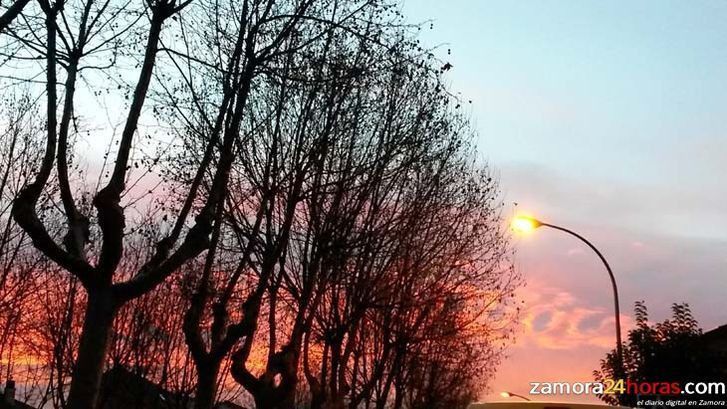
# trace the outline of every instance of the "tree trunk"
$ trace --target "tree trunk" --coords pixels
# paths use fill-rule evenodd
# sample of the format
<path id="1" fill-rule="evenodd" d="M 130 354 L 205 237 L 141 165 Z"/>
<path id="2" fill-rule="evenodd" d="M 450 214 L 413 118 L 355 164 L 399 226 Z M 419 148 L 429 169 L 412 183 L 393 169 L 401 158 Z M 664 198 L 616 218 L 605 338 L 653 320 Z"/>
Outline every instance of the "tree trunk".
<path id="1" fill-rule="evenodd" d="M 206 363 L 197 367 L 197 378 L 196 395 L 194 401 L 194 409 L 211 409 L 215 402 L 217 387 L 217 378 L 219 373 L 220 361 L 215 360 L 215 362 Z M 209 359 L 214 361 L 214 358 Z"/>
<path id="2" fill-rule="evenodd" d="M 310 409 L 323 409 L 326 402 L 326 397 L 323 388 L 318 385 L 313 386 L 309 385 L 310 389 L 311 399 L 310 405 Z"/>
<path id="3" fill-rule="evenodd" d="M 279 385 L 276 386 L 274 379 L 266 379 L 260 384 L 260 388 L 253 395 L 257 409 L 295 409 L 297 385 L 297 379 L 294 372 L 289 371 L 279 374 L 282 378 Z"/>
<path id="4" fill-rule="evenodd" d="M 394 402 L 393 409 L 401 409 L 403 406 L 404 398 L 404 394 L 403 387 L 397 383 L 395 386 L 395 398 Z"/>
<path id="5" fill-rule="evenodd" d="M 275 391 L 274 387 L 259 396 L 254 397 L 256 406 L 257 409 L 295 409 L 295 394 L 291 393 Z"/>
<path id="6" fill-rule="evenodd" d="M 96 403 L 98 399 L 102 375 L 109 343 L 109 336 L 111 331 L 116 310 L 115 304 L 109 291 L 89 291 L 83 327 L 81 334 L 77 360 L 74 369 L 67 404 L 67 409 L 95 409 Z"/>

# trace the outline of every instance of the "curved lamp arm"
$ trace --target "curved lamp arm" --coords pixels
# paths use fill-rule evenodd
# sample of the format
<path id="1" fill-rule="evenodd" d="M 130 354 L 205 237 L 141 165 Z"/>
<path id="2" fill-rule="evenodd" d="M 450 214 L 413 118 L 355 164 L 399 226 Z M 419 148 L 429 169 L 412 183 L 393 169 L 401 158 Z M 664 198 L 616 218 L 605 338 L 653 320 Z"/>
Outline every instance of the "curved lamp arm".
<path id="1" fill-rule="evenodd" d="M 616 335 L 617 339 L 617 356 L 621 370 L 623 370 L 623 356 L 621 330 L 619 300 L 618 291 L 615 277 L 611 268 L 607 261 L 600 251 L 589 241 L 578 233 L 563 227 L 539 221 L 537 221 L 537 225 L 551 228 L 562 231 L 576 237 L 590 247 L 597 255 L 605 266 L 610 278 L 612 286 L 614 298 Z"/>

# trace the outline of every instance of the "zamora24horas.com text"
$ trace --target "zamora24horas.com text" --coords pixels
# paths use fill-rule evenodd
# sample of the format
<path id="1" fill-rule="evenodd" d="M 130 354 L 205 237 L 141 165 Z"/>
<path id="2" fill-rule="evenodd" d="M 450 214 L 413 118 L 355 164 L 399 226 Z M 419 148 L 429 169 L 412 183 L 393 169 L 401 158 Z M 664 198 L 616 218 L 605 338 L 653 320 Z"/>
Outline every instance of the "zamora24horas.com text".
<path id="1" fill-rule="evenodd" d="M 676 398 L 682 398 L 686 400 L 690 397 L 706 396 L 724 398 L 710 401 L 709 405 L 727 406 L 727 382 L 670 382 L 666 381 L 656 382 L 637 381 L 620 379 L 607 379 L 599 382 L 530 382 L 530 389 L 529 394 L 534 396 L 559 395 L 623 395 L 627 394 L 642 397 L 660 397 L 668 401 L 672 401 Z M 648 405 L 651 403 L 643 403 Z"/>

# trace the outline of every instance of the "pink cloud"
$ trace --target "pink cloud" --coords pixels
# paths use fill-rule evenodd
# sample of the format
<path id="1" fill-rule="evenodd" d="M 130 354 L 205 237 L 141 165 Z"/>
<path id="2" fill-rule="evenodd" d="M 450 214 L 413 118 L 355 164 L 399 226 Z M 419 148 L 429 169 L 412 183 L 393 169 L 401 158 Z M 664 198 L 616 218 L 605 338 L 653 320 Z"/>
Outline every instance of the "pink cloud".
<path id="1" fill-rule="evenodd" d="M 520 346 L 535 346 L 546 349 L 562 349 L 569 350 L 586 346 L 594 346 L 606 349 L 613 348 L 615 344 L 614 337 L 614 318 L 611 308 L 590 306 L 568 291 L 542 283 L 537 279 L 530 279 L 527 287 L 522 290 L 520 294 L 526 304 L 521 323 L 521 331 L 517 341 Z M 621 318 L 624 333 L 630 326 L 630 318 L 622 313 Z"/>
<path id="2" fill-rule="evenodd" d="M 592 371 L 598 367 L 600 358 L 615 346 L 614 320 L 612 310 L 607 307 L 595 307 L 588 304 L 588 297 L 579 297 L 571 291 L 550 284 L 539 277 L 528 278 L 528 285 L 518 291 L 525 303 L 515 344 L 508 351 L 508 357 L 500 367 L 487 395 L 483 396 L 484 400 L 492 401 L 501 400 L 499 393 L 506 390 L 527 395 L 531 382 L 593 382 Z M 570 402 L 599 402 L 594 395 L 530 396 L 536 400 Z M 628 316 L 622 314 L 621 319 L 624 332 L 631 327 L 632 321 Z"/>
<path id="3" fill-rule="evenodd" d="M 568 291 L 542 282 L 537 277 L 529 280 L 528 285 L 520 291 L 520 296 L 525 302 L 526 307 L 523 311 L 519 334 L 516 345 L 522 348 L 534 346 L 539 348 L 569 350 L 589 346 L 593 346 L 605 349 L 614 348 L 614 319 L 612 309 L 604 307 L 597 307 L 591 306 Z M 630 327 L 631 318 L 621 313 L 621 322 L 624 332 Z"/>

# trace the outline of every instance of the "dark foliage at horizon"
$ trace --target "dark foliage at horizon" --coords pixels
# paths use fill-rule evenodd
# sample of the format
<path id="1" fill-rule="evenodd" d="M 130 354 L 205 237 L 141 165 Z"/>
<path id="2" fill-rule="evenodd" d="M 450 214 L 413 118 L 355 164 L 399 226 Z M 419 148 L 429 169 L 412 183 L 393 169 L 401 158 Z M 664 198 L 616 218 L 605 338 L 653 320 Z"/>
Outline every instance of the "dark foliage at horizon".
<path id="1" fill-rule="evenodd" d="M 672 317 L 658 323 L 649 323 L 648 310 L 643 301 L 635 302 L 636 328 L 628 332 L 628 341 L 624 343 L 624 373 L 619 373 L 615 350 L 610 352 L 601 362 L 601 369 L 594 371 L 594 378 L 599 381 L 624 379 L 637 382 L 678 383 L 682 388 L 688 382 L 712 382 L 724 380 L 724 373 L 718 356 L 706 346 L 702 336 L 702 330 L 693 316 L 689 305 L 685 303 L 672 305 Z M 599 396 L 603 401 L 613 405 L 635 406 L 638 395 L 630 393 Z"/>

